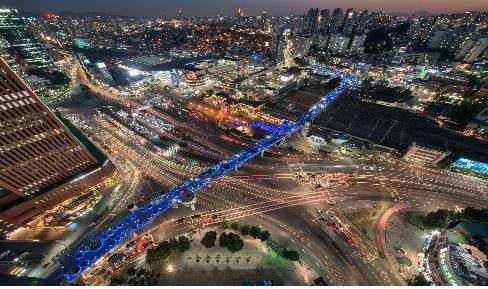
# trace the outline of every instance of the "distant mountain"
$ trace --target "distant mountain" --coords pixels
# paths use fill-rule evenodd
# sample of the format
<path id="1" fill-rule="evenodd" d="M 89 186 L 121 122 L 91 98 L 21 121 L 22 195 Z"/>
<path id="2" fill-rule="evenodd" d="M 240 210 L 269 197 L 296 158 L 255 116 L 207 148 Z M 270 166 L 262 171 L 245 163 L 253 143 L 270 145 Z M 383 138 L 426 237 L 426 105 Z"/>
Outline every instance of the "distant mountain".
<path id="1" fill-rule="evenodd" d="M 405 12 L 388 12 L 390 13 L 386 13 L 392 16 L 401 17 L 406 17 L 410 16 L 410 14 Z"/>
<path id="2" fill-rule="evenodd" d="M 85 17 L 104 16 L 118 16 L 120 15 L 115 15 L 104 12 L 82 12 L 64 11 L 59 11 L 58 14 L 62 16 L 71 17 Z"/>
<path id="3" fill-rule="evenodd" d="M 399 12 L 389 12 L 388 14 L 393 16 L 402 17 L 416 16 L 417 17 L 423 17 L 432 15 L 433 14 L 427 11 L 418 11 L 413 13 Z"/>
<path id="4" fill-rule="evenodd" d="M 427 11 L 418 11 L 413 13 L 412 12 L 412 16 L 423 17 L 432 15 L 433 14 Z"/>
<path id="5" fill-rule="evenodd" d="M 20 10 L 19 12 L 19 16 L 24 17 L 41 17 L 41 15 L 39 15 L 39 14 L 27 11 L 24 11 Z"/>

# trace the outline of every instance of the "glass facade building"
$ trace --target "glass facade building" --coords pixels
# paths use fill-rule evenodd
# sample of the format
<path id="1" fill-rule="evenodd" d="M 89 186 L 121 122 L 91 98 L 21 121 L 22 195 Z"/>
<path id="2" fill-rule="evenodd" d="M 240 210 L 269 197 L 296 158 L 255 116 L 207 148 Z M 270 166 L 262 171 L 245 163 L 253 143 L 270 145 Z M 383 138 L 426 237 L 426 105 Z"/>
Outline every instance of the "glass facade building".
<path id="1" fill-rule="evenodd" d="M 13 50 L 17 57 L 22 59 L 27 65 L 32 65 L 41 68 L 50 68 L 54 64 L 52 59 L 43 46 L 35 39 L 27 28 L 22 18 L 15 9 L 0 9 L 0 33 L 6 41 L 7 48 Z"/>

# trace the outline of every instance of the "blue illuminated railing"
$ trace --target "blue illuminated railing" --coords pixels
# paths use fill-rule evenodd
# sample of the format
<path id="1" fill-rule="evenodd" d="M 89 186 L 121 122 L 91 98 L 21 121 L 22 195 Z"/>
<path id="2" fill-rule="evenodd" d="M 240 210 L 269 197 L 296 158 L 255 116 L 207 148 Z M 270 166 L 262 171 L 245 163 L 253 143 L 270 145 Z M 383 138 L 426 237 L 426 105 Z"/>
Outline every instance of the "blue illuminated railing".
<path id="1" fill-rule="evenodd" d="M 284 121 L 280 126 L 272 128 L 261 123 L 264 129 L 271 133 L 251 146 L 211 167 L 204 170 L 198 176 L 180 183 L 172 189 L 164 193 L 157 199 L 134 211 L 114 224 L 108 229 L 95 235 L 96 240 L 87 240 L 76 247 L 65 257 L 60 261 L 62 266 L 50 277 L 55 280 L 59 280 L 63 277 L 67 284 L 102 256 L 116 246 L 123 240 L 162 213 L 183 197 L 186 192 L 194 192 L 236 168 L 282 139 L 303 127 L 306 122 L 310 121 L 326 108 L 334 99 L 350 87 L 358 84 L 358 80 L 353 75 L 316 64 L 309 64 L 315 73 L 323 75 L 340 77 L 340 84 L 325 95 L 303 115 L 295 122 Z"/>
<path id="2" fill-rule="evenodd" d="M 246 126 L 261 129 L 267 132 L 272 134 L 277 132 L 280 128 L 268 122 L 262 121 L 244 121 L 228 120 L 228 123 L 238 126 Z"/>

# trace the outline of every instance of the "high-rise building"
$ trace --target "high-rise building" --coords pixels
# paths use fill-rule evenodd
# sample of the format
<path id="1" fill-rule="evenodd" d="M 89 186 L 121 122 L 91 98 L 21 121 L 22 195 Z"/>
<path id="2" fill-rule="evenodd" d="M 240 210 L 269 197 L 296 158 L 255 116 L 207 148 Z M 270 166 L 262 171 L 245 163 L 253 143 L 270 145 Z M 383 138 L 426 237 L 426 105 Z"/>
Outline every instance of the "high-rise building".
<path id="1" fill-rule="evenodd" d="M 68 122 L 62 123 L 63 118 L 58 119 L 30 88 L 18 77 L 4 60 L 0 58 L 0 235 L 6 234 L 17 226 L 22 226 L 38 215 L 74 197 L 80 196 L 90 188 L 103 182 L 114 170 L 113 165 L 78 131 Z M 79 137 L 69 130 L 68 125 Z"/>
<path id="2" fill-rule="evenodd" d="M 366 35 L 364 34 L 362 35 L 355 35 L 351 42 L 351 45 L 349 50 L 351 54 L 356 55 L 360 54 L 364 52 L 364 44 L 366 37 Z"/>
<path id="3" fill-rule="evenodd" d="M 303 31 L 306 34 L 313 34 L 317 32 L 318 28 L 319 13 L 319 9 L 317 8 L 310 8 L 306 16 L 304 24 Z"/>
<path id="4" fill-rule="evenodd" d="M 299 36 L 294 36 L 292 40 L 292 45 L 291 54 L 294 58 L 297 57 L 302 58 L 300 57 L 305 57 L 308 55 L 312 42 L 310 38 L 309 37 Z"/>
<path id="5" fill-rule="evenodd" d="M 335 54 L 345 54 L 347 48 L 350 40 L 350 38 L 345 36 L 341 34 L 333 34 L 335 35 L 331 35 L 330 40 L 329 38 L 328 50 Z"/>
<path id="6" fill-rule="evenodd" d="M 272 40 L 272 45 L 271 45 L 273 57 L 277 64 L 278 63 L 284 63 L 285 61 L 285 50 L 288 44 L 288 41 L 291 34 L 291 30 L 289 29 L 283 29 L 279 28 L 273 35 Z"/>
<path id="7" fill-rule="evenodd" d="M 244 24 L 245 13 L 243 9 L 239 8 L 238 7 L 236 14 L 236 18 L 237 26 L 242 27 Z"/>
<path id="8" fill-rule="evenodd" d="M 321 35 L 327 35 L 328 31 L 329 33 L 330 19 L 330 11 L 326 9 L 324 9 L 320 11 L 319 23 L 318 24 L 318 29 Z"/>
<path id="9" fill-rule="evenodd" d="M 357 14 L 359 13 L 354 14 L 357 16 L 355 22 L 354 34 L 359 35 L 363 34 L 365 32 L 365 28 L 367 23 L 368 17 L 368 10 L 364 10 L 360 12 L 362 13 Z"/>
<path id="10" fill-rule="evenodd" d="M 330 34 L 334 34 L 338 33 L 342 23 L 343 17 L 342 9 L 340 8 L 335 8 L 332 14 L 329 32 Z"/>
<path id="11" fill-rule="evenodd" d="M 455 59 L 458 60 L 463 60 L 474 47 L 476 44 L 477 40 L 472 38 L 468 38 L 463 42 L 461 47 L 457 53 L 456 54 Z"/>
<path id="12" fill-rule="evenodd" d="M 350 9 L 347 9 L 344 19 L 342 27 L 342 31 L 344 35 L 349 36 L 352 34 L 354 26 L 354 22 L 356 19 L 355 13 L 352 8 L 348 8 Z"/>
<path id="13" fill-rule="evenodd" d="M 448 36 L 448 32 L 444 30 L 439 30 L 435 31 L 428 44 L 428 48 L 433 49 L 439 49 L 444 39 Z"/>
<path id="14" fill-rule="evenodd" d="M 28 65 L 32 65 L 38 67 L 42 67 L 49 68 L 53 66 L 53 60 L 42 45 L 33 37 L 25 25 L 23 20 L 15 9 L 0 9 L 0 34 L 5 38 L 8 43 L 8 45 L 15 53 L 20 58 Z"/>
<path id="15" fill-rule="evenodd" d="M 469 63 L 476 61 L 487 49 L 488 51 L 488 38 L 480 38 L 475 44 L 467 54 L 464 58 L 463 61 Z"/>
<path id="16" fill-rule="evenodd" d="M 266 29 L 267 23 L 267 13 L 264 11 L 263 10 L 261 17 L 261 29 Z"/>

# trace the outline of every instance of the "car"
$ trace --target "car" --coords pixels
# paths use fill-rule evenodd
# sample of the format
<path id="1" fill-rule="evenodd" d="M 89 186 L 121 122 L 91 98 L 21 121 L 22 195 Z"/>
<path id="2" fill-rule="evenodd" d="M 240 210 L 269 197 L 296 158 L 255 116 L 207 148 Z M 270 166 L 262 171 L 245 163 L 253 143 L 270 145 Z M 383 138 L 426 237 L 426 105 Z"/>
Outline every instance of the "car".
<path id="1" fill-rule="evenodd" d="M 133 244 L 134 246 L 136 242 L 134 241 L 129 242 L 126 246 L 126 248 L 129 248 L 133 246 Z"/>

